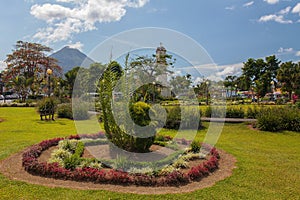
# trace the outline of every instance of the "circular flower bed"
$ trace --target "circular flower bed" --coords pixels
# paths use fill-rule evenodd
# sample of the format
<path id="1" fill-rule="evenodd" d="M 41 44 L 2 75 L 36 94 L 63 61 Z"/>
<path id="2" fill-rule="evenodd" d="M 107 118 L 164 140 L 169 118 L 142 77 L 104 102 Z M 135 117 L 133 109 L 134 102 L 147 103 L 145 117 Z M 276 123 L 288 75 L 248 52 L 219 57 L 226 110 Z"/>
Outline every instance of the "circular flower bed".
<path id="1" fill-rule="evenodd" d="M 90 167 L 74 168 L 67 168 L 63 167 L 57 162 L 50 163 L 48 162 L 40 162 L 38 159 L 42 152 L 54 146 L 58 145 L 60 141 L 67 139 L 73 139 L 80 140 L 83 136 L 76 135 L 65 138 L 57 138 L 49 140 L 46 140 L 29 148 L 22 156 L 22 165 L 26 171 L 32 174 L 47 177 L 65 180 L 81 181 L 86 182 L 101 183 L 125 185 L 157 186 L 175 186 L 187 184 L 194 181 L 198 181 L 207 176 L 218 168 L 218 162 L 220 158 L 218 151 L 214 148 L 212 148 L 208 145 L 202 143 L 202 146 L 209 150 L 209 158 L 199 164 L 184 171 L 177 170 L 159 175 L 136 173 L 130 173 L 119 170 L 103 168 L 102 169 Z M 83 137 L 93 139 L 103 137 L 102 133 L 94 135 L 86 135 Z M 75 150 L 74 154 L 78 156 L 82 156 L 82 149 L 77 152 Z"/>

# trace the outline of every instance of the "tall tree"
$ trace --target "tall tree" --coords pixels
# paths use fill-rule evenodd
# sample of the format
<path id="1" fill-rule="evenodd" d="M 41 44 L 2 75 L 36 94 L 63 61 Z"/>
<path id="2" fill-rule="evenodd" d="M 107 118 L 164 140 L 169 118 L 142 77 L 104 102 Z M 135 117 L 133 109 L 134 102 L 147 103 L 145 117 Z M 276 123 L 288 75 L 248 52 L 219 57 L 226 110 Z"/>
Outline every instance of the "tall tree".
<path id="1" fill-rule="evenodd" d="M 138 76 L 139 80 L 145 81 L 150 83 L 157 80 L 156 79 L 157 77 L 163 74 L 172 74 L 172 71 L 167 68 L 172 67 L 175 61 L 172 57 L 172 56 L 167 54 L 161 59 L 165 59 L 164 64 L 162 64 L 158 62 L 157 61 L 156 55 L 152 55 L 152 57 L 146 56 L 137 56 L 139 57 L 133 59 L 130 63 L 130 67 L 129 71 L 132 71 Z"/>
<path id="2" fill-rule="evenodd" d="M 47 69 L 51 69 L 53 72 L 53 76 L 59 76 L 61 72 L 61 67 L 58 66 L 56 60 L 52 58 L 47 56 L 46 53 L 50 52 L 52 49 L 48 47 L 41 44 L 19 41 L 16 42 L 15 48 L 11 54 L 7 55 L 7 59 L 4 61 L 7 63 L 7 67 L 5 71 L 5 80 L 7 81 L 22 77 L 30 84 L 27 87 L 28 91 L 31 91 L 32 95 L 42 90 L 41 85 L 45 80 L 46 74 Z"/>
<path id="3" fill-rule="evenodd" d="M 87 82 L 88 92 L 95 92 L 97 87 L 96 87 L 101 77 L 104 72 L 106 65 L 104 65 L 100 63 L 95 63 L 91 64 L 88 70 L 88 78 Z"/>
<path id="4" fill-rule="evenodd" d="M 247 78 L 247 79 L 251 81 L 251 87 L 254 87 L 258 96 L 258 98 L 261 97 L 265 96 L 267 92 L 271 91 L 271 81 L 275 79 L 277 74 L 277 71 L 279 68 L 280 61 L 273 55 L 273 56 L 266 57 L 264 61 L 264 59 L 258 59 L 256 60 L 252 58 L 248 59 L 248 61 L 244 63 L 242 70 L 243 74 L 241 75 Z"/>
<path id="5" fill-rule="evenodd" d="M 188 74 L 184 76 L 180 76 L 172 77 L 170 81 L 170 85 L 172 86 L 173 91 L 177 94 L 184 92 L 188 89 L 189 89 L 190 86 L 192 82 L 191 80 L 191 76 L 192 75 Z"/>
<path id="6" fill-rule="evenodd" d="M 282 86 L 282 90 L 287 92 L 289 93 L 289 97 L 291 100 L 292 92 L 298 90 L 299 90 L 300 86 L 299 84 L 300 82 L 300 63 L 297 64 L 290 61 L 288 62 L 282 63 L 278 71 L 277 78 L 279 82 L 280 82 Z"/>
<path id="7" fill-rule="evenodd" d="M 74 86 L 77 76 L 78 73 L 81 68 L 82 67 L 74 67 L 74 68 L 70 70 L 66 73 L 65 74 L 65 79 L 66 77 L 65 82 L 67 87 L 68 93 L 71 98 L 72 95 Z M 78 80 L 79 86 L 81 81 L 82 80 Z"/>

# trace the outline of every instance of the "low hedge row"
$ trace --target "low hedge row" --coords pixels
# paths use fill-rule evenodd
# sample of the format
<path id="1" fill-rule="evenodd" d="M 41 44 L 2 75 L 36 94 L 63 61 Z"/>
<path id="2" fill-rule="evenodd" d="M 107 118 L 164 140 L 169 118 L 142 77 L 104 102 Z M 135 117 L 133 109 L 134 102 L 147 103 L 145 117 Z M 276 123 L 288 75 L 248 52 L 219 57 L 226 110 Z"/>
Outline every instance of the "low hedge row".
<path id="1" fill-rule="evenodd" d="M 300 132 L 300 109 L 296 108 L 288 107 L 284 108 L 272 108 L 274 109 L 268 108 L 264 109 L 258 113 L 257 118 L 257 126 L 260 130 L 267 131 L 276 132 L 284 130 L 294 131 L 296 132 Z"/>
<path id="2" fill-rule="evenodd" d="M 35 107 L 36 105 L 36 103 L 2 103 L 1 102 L 0 107 Z"/>
<path id="3" fill-rule="evenodd" d="M 164 107 L 166 108 L 167 116 L 166 122 L 164 124 L 164 128 L 178 130 L 179 128 L 184 129 L 199 129 L 202 127 L 201 118 L 200 120 L 201 114 L 201 110 L 196 107 L 187 107 L 174 106 L 170 107 Z"/>
<path id="4" fill-rule="evenodd" d="M 86 168 L 67 169 L 60 167 L 58 163 L 39 162 L 38 159 L 42 152 L 52 146 L 58 145 L 58 142 L 65 138 L 54 138 L 56 139 L 46 140 L 36 145 L 33 145 L 30 149 L 23 153 L 22 164 L 25 170 L 30 173 L 36 175 L 58 179 L 78 181 L 100 183 L 127 185 L 131 184 L 145 186 L 165 186 L 176 185 L 176 186 L 189 183 L 207 176 L 218 168 L 219 163 L 218 162 L 220 157 L 218 151 L 214 148 L 210 148 L 210 158 L 197 166 L 191 168 L 188 172 L 184 173 L 178 171 L 174 171 L 164 176 L 158 176 L 142 174 L 129 174 L 129 173 L 112 169 L 108 170 L 85 167 Z M 67 139 L 81 138 L 78 136 L 72 136 Z"/>

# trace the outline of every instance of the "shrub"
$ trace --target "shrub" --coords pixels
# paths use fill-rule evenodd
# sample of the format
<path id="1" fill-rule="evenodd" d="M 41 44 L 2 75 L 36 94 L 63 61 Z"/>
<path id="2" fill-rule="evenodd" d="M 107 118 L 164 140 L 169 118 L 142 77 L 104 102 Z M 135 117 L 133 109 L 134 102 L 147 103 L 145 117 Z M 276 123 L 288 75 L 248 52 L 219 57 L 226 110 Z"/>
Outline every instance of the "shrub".
<path id="1" fill-rule="evenodd" d="M 64 118 L 73 119 L 72 107 L 71 104 L 67 103 L 62 104 L 58 105 L 57 113 L 59 118 Z"/>
<path id="2" fill-rule="evenodd" d="M 63 149 L 59 148 L 61 149 L 58 149 L 52 152 L 51 157 L 51 159 L 58 159 L 63 160 L 67 158 L 71 157 L 72 153 L 71 155 L 70 151 Z"/>
<path id="3" fill-rule="evenodd" d="M 210 106 L 206 108 L 204 112 L 204 116 L 207 117 L 223 118 L 226 116 L 225 113 L 226 111 L 224 107 L 218 107 L 216 106 L 212 107 Z"/>
<path id="4" fill-rule="evenodd" d="M 289 109 L 285 109 L 282 113 L 282 119 L 281 123 L 282 125 L 282 129 L 292 131 L 300 132 L 300 109 L 296 108 L 287 108 Z"/>
<path id="5" fill-rule="evenodd" d="M 200 116 L 201 118 L 201 110 L 197 107 L 183 107 L 181 111 L 181 125 L 180 127 L 184 129 L 195 129 L 199 130 L 202 126 Z"/>
<path id="6" fill-rule="evenodd" d="M 281 112 L 281 110 L 277 109 L 276 110 L 274 109 L 267 108 L 261 110 L 257 117 L 257 126 L 260 130 L 267 131 L 276 132 L 282 130 L 282 126 L 281 121 L 282 123 L 282 117 L 280 113 L 276 113 L 279 111 Z"/>
<path id="7" fill-rule="evenodd" d="M 276 132 L 282 130 L 287 130 L 300 132 L 300 114 L 299 109 L 291 107 L 286 107 L 284 108 L 275 108 L 271 109 L 271 108 L 262 109 L 259 113 L 257 119 L 257 127 L 262 130 L 267 131 Z"/>
<path id="8" fill-rule="evenodd" d="M 64 140 L 63 140 L 59 142 L 59 148 L 62 149 L 66 150 L 70 152 L 74 153 L 77 147 L 77 145 L 79 141 L 75 139 L 70 140 L 68 139 Z"/>
<path id="9" fill-rule="evenodd" d="M 193 141 L 191 144 L 191 151 L 195 153 L 199 152 L 201 148 L 201 144 L 199 142 Z"/>
<path id="10" fill-rule="evenodd" d="M 244 118 L 244 110 L 240 107 L 228 107 L 226 110 L 226 118 Z"/>
<path id="11" fill-rule="evenodd" d="M 38 107 L 38 111 L 40 115 L 54 115 L 55 112 L 57 107 L 57 103 L 55 99 L 53 98 L 45 98 L 41 100 L 40 100 L 37 105 Z"/>
<path id="12" fill-rule="evenodd" d="M 141 126 L 145 126 L 149 125 L 149 124 L 151 120 L 149 114 L 150 109 L 150 105 L 144 102 L 140 102 L 142 101 L 134 103 L 130 107 L 130 114 L 133 121 L 137 124 Z"/>
<path id="13" fill-rule="evenodd" d="M 73 119 L 78 120 L 84 120 L 89 119 L 88 106 L 86 103 L 82 103 L 74 104 L 74 110 L 71 103 L 63 103 L 65 104 L 60 104 L 58 107 L 58 117 L 63 118 Z"/>
<path id="14" fill-rule="evenodd" d="M 174 106 L 170 107 L 167 107 L 166 109 L 167 113 L 167 117 L 164 128 L 173 129 L 178 130 L 180 126 L 181 114 L 181 110 L 179 106 Z"/>
<path id="15" fill-rule="evenodd" d="M 246 114 L 246 117 L 250 119 L 256 119 L 259 112 L 259 111 L 256 106 L 252 107 L 248 107 Z"/>
<path id="16" fill-rule="evenodd" d="M 200 129 L 202 126 L 200 116 L 201 118 L 201 112 L 199 108 L 195 107 L 187 107 L 173 106 L 171 107 L 166 107 L 167 115 L 167 119 L 165 123 L 164 128 L 178 130 L 179 128 L 186 129 Z"/>
<path id="17" fill-rule="evenodd" d="M 85 120 L 89 119 L 89 115 L 88 111 L 89 109 L 89 105 L 87 103 L 79 102 L 75 102 L 77 103 L 73 103 L 73 107 L 71 108 L 75 108 L 73 110 L 73 119 L 78 120 Z"/>

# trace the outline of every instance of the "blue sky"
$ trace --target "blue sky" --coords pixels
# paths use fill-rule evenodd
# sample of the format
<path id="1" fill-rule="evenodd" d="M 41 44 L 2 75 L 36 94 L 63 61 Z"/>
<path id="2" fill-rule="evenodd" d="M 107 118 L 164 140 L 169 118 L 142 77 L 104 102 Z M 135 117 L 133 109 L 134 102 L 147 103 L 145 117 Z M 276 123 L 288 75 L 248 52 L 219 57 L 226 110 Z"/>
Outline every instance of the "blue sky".
<path id="1" fill-rule="evenodd" d="M 10 0 L 0 2 L 2 10 L 0 14 L 1 19 L 0 24 L 0 61 L 5 59 L 7 54 L 11 52 L 16 41 L 23 40 L 45 44 L 56 50 L 68 45 L 79 48 L 87 54 L 100 43 L 111 36 L 130 29 L 146 27 L 158 27 L 171 29 L 187 35 L 203 46 L 213 60 L 220 68 L 219 76 L 237 73 L 242 65 L 249 57 L 258 58 L 275 54 L 283 61 L 300 61 L 300 2 L 292 0 L 199 0 L 110 0 Z M 157 41 L 158 44 L 165 41 Z"/>

